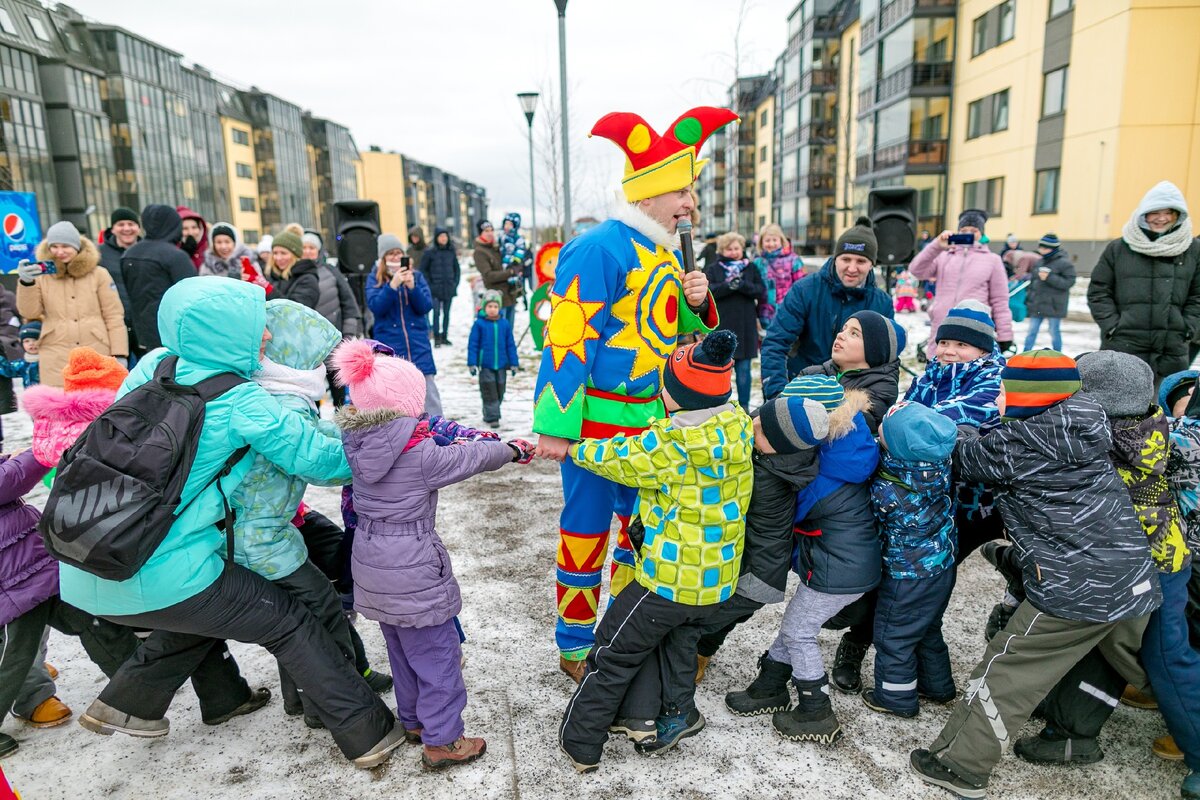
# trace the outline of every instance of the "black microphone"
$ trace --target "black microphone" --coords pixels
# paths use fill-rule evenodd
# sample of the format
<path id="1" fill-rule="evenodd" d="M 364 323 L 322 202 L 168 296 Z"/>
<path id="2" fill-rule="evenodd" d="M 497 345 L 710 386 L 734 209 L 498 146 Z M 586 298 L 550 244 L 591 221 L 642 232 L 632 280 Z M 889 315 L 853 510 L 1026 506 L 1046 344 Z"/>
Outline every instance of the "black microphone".
<path id="1" fill-rule="evenodd" d="M 693 272 L 697 270 L 693 248 L 692 237 L 692 223 L 688 220 L 684 219 L 677 223 L 677 233 L 680 239 L 681 250 L 683 263 L 683 269 L 685 273 Z"/>

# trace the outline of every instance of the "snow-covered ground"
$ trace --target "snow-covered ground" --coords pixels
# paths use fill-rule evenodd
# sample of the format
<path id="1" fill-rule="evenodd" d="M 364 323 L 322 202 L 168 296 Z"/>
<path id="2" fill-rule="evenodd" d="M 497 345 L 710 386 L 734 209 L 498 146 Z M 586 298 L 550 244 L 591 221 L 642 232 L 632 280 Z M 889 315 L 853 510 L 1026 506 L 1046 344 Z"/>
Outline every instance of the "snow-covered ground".
<path id="1" fill-rule="evenodd" d="M 469 733 L 487 738 L 488 755 L 473 765 L 434 775 L 420 770 L 416 747 L 399 749 L 389 764 L 373 772 L 357 771 L 341 757 L 328 735 L 283 714 L 273 659 L 258 647 L 232 644 L 250 684 L 271 686 L 276 695 L 265 709 L 215 729 L 202 725 L 193 691 L 185 685 L 170 708 L 171 734 L 158 741 L 96 736 L 73 723 L 49 730 L 32 730 L 8 718 L 2 729 L 20 740 L 21 750 L 3 760 L 3 770 L 27 800 L 114 798 L 394 798 L 679 798 L 934 798 L 948 796 L 919 782 L 908 768 L 908 751 L 930 743 L 945 722 L 949 709 L 927 705 L 913 721 L 870 713 L 857 697 L 835 694 L 834 702 L 847 736 L 832 748 L 786 742 L 773 733 L 768 718 L 740 719 L 724 709 L 723 694 L 747 685 L 779 622 L 782 606 L 768 607 L 730 637 L 698 689 L 697 702 L 709 722 L 706 730 L 658 760 L 639 757 L 624 741 L 610 740 L 599 773 L 578 777 L 556 749 L 555 729 L 574 684 L 559 673 L 553 635 L 555 612 L 554 571 L 560 498 L 557 468 L 542 462 L 482 476 L 441 492 L 439 524 L 463 590 Z M 1153 758 L 1148 744 L 1166 730 L 1158 714 L 1120 706 L 1101 737 L 1106 759 L 1090 767 L 1057 769 L 1031 766 L 1007 754 L 990 784 L 992 797 L 1056 800 L 1060 798 L 1176 798 L 1185 767 Z M 960 688 L 983 650 L 983 622 L 1002 589 L 1001 581 L 981 558 L 973 555 L 964 565 L 944 626 Z M 468 291 L 464 288 L 453 310 L 452 347 L 435 350 L 446 414 L 478 424 L 481 410 L 477 388 L 465 369 L 465 345 L 470 322 Z M 59 696 L 79 714 L 94 699 L 105 681 L 74 640 L 52 633 L 48 657 L 60 669 Z M 528 337 L 520 347 L 526 370 L 510 381 L 502 433 L 528 437 L 537 360 Z M 1097 346 L 1092 323 L 1065 323 L 1066 351 L 1077 353 Z M 386 670 L 386 650 L 376 625 L 360 619 L 359 628 L 375 665 Z M 9 451 L 28 445 L 30 428 L 22 413 L 3 419 Z M 337 520 L 338 492 L 313 488 L 306 499 L 314 507 Z M 902 316 L 914 343 L 928 331 L 923 313 Z M 821 636 L 827 663 L 831 664 L 838 634 Z M 869 658 L 863 676 L 872 681 Z"/>

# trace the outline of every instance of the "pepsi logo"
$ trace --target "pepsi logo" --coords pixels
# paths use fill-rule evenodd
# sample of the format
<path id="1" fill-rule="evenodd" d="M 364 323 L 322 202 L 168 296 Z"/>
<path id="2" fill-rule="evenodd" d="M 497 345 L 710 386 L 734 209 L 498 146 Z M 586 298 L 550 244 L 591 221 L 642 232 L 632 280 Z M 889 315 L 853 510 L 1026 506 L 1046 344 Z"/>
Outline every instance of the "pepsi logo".
<path id="1" fill-rule="evenodd" d="M 5 236 L 10 240 L 18 243 L 24 239 L 26 229 L 25 220 L 19 215 L 15 213 L 8 213 L 3 220 L 3 227 Z"/>

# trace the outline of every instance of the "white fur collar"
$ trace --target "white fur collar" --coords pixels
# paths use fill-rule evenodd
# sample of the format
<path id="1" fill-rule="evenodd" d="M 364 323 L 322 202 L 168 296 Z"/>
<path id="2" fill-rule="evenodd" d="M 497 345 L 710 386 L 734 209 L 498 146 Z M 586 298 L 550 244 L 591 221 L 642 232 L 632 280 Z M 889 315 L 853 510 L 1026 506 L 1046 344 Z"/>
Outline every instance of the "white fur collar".
<path id="1" fill-rule="evenodd" d="M 630 204 L 624 200 L 624 196 L 620 194 L 620 199 L 611 215 L 615 219 L 643 234 L 656 244 L 673 251 L 680 248 L 679 236 L 670 234 L 664 226 L 641 210 L 637 204 Z"/>

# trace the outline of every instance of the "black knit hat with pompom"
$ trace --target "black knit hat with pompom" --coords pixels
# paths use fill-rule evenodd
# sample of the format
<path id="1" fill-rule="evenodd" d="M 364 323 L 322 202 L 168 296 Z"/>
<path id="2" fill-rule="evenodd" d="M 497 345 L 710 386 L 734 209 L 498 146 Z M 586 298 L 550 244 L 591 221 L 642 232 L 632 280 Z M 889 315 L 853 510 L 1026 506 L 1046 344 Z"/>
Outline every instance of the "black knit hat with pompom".
<path id="1" fill-rule="evenodd" d="M 872 264 L 877 263 L 878 244 L 871 220 L 865 216 L 858 217 L 854 226 L 846 230 L 838 239 L 833 252 L 834 257 L 843 254 L 851 254 L 863 256 L 869 259 Z"/>
<path id="2" fill-rule="evenodd" d="M 678 348 L 667 361 L 663 376 L 663 387 L 683 411 L 710 408 L 727 403 L 731 395 L 732 356 L 737 346 L 737 336 L 728 330 L 719 330 L 709 335 L 699 343 Z"/>

